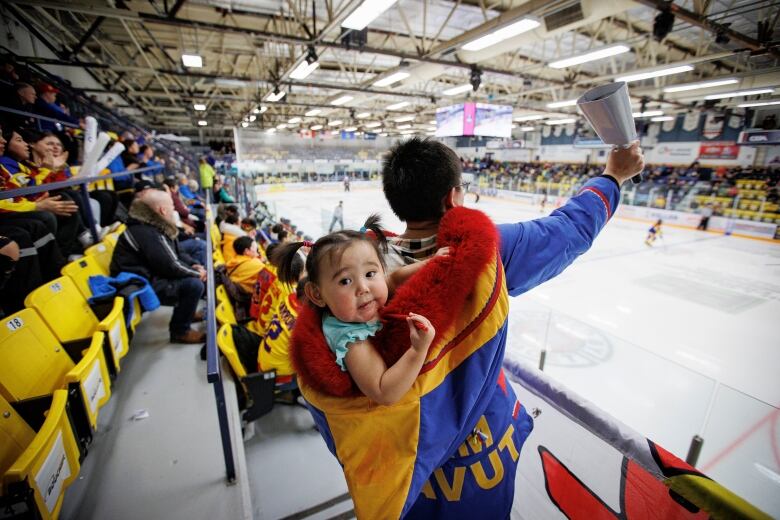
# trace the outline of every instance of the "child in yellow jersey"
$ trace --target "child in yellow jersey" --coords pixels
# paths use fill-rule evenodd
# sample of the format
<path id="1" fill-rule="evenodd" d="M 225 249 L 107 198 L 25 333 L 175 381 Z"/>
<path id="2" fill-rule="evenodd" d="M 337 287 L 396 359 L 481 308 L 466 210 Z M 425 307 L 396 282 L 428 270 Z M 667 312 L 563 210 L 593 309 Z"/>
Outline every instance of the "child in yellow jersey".
<path id="1" fill-rule="evenodd" d="M 236 238 L 233 243 L 233 248 L 236 254 L 236 256 L 228 261 L 226 265 L 227 274 L 232 281 L 237 284 L 249 294 L 253 292 L 259 273 L 263 268 L 265 264 L 259 259 L 257 243 L 251 238 L 247 236 Z"/>
<path id="2" fill-rule="evenodd" d="M 303 296 L 304 279 L 303 283 L 299 283 L 297 289 L 280 298 L 266 329 L 258 350 L 257 363 L 257 368 L 260 372 L 275 370 L 277 377 L 295 374 L 289 354 L 292 331 L 297 318 Z"/>

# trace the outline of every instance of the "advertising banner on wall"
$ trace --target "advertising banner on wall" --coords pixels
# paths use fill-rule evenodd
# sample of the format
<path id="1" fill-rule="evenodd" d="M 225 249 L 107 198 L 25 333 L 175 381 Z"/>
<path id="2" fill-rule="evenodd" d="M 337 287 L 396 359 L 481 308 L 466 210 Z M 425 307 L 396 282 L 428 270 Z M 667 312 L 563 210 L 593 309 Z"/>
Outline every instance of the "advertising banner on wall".
<path id="1" fill-rule="evenodd" d="M 664 163 L 662 164 L 690 164 L 698 158 L 700 142 L 678 142 L 680 143 L 669 142 L 659 143 L 655 148 L 645 154 L 645 161 L 652 164 Z"/>
<path id="2" fill-rule="evenodd" d="M 732 142 L 707 142 L 700 145 L 699 156 L 700 160 L 710 159 L 727 160 L 736 160 L 739 154 L 739 146 Z"/>
<path id="3" fill-rule="evenodd" d="M 719 113 L 708 112 L 705 118 L 704 126 L 702 135 L 706 139 L 714 139 L 721 135 L 723 129 L 725 116 Z"/>

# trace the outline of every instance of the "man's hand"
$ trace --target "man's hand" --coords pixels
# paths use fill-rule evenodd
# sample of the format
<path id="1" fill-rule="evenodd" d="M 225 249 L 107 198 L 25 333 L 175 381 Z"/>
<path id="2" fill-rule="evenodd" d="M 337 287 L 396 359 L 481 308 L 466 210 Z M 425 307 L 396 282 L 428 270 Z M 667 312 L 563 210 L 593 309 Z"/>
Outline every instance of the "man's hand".
<path id="1" fill-rule="evenodd" d="M 202 266 L 198 264 L 194 264 L 193 267 L 194 268 L 199 272 L 199 279 L 204 282 L 206 282 L 207 278 L 207 273 L 206 269 Z"/>
<path id="2" fill-rule="evenodd" d="M 51 197 L 47 194 L 35 201 L 36 210 L 41 211 L 49 211 L 60 216 L 70 216 L 78 211 L 78 207 L 72 200 L 60 200 L 61 196 L 59 195 Z"/>
<path id="3" fill-rule="evenodd" d="M 604 175 L 609 175 L 616 179 L 621 186 L 626 181 L 642 171 L 644 167 L 644 156 L 637 140 L 627 149 L 616 149 L 611 151 L 608 157 Z"/>
<path id="4" fill-rule="evenodd" d="M 195 229 L 191 226 L 181 221 L 181 225 L 183 229 L 185 234 L 189 236 L 194 236 L 195 234 Z"/>

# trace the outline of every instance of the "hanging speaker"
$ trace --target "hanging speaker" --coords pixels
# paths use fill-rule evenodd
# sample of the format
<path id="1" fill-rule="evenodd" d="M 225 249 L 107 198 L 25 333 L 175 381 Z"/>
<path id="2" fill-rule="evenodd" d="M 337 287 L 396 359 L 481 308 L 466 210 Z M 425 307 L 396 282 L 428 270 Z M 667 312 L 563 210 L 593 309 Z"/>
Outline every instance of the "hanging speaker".
<path id="1" fill-rule="evenodd" d="M 596 133 L 603 142 L 617 148 L 628 148 L 637 138 L 636 126 L 634 121 L 626 82 L 616 82 L 596 87 L 588 91 L 577 100 L 577 105 Z M 641 182 L 641 175 L 637 174 L 632 178 L 632 182 L 637 183 Z"/>

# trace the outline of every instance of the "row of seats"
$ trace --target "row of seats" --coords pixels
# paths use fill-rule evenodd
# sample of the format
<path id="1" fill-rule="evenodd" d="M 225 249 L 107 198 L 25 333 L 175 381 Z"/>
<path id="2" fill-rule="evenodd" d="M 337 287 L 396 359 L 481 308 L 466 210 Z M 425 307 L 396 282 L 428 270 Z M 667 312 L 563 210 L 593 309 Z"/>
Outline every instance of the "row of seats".
<path id="1" fill-rule="evenodd" d="M 112 253 L 122 227 L 88 250 L 85 256 L 65 266 L 61 276 L 32 291 L 25 300 L 25 309 L 5 318 L 0 329 L 0 470 L 0 509 L 6 514 L 48 519 L 58 518 L 66 488 L 76 479 L 98 425 L 99 411 L 111 398 L 112 382 L 120 372 L 122 358 L 127 354 L 132 336 L 141 317 L 141 308 L 135 306 L 126 313 L 124 298 L 116 297 L 107 305 L 90 306 L 89 276 L 107 275 Z"/>
<path id="2" fill-rule="evenodd" d="M 276 397 L 285 392 L 297 392 L 297 382 L 293 376 L 277 377 L 274 371 L 248 373 L 241 361 L 233 337 L 233 326 L 238 325 L 233 306 L 229 298 L 227 291 L 223 285 L 218 285 L 216 289 L 215 317 L 220 327 L 217 333 L 217 344 L 220 351 L 225 357 L 229 364 L 238 384 L 239 392 L 239 404 L 244 411 L 242 416 L 245 422 L 253 421 L 269 412 L 277 401 L 286 404 L 295 404 L 295 401 L 279 401 Z M 213 246 L 213 260 L 215 268 L 225 263 L 224 258 L 219 246 L 222 242 L 222 236 L 217 226 L 212 224 L 210 228 L 210 233 Z"/>

